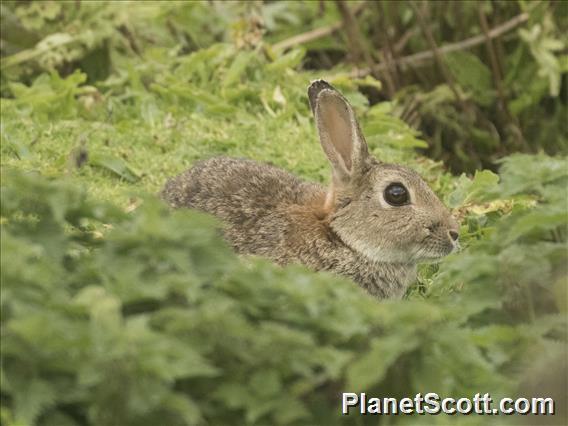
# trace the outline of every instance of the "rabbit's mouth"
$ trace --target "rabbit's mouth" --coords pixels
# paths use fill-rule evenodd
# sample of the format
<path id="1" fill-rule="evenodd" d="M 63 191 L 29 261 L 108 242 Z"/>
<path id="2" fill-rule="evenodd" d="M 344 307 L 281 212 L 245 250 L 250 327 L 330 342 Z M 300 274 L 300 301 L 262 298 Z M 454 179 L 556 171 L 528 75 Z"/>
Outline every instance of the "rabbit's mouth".
<path id="1" fill-rule="evenodd" d="M 414 257 L 418 262 L 434 262 L 460 249 L 459 243 L 456 241 L 445 241 L 433 240 L 429 244 L 417 247 L 415 252 Z"/>

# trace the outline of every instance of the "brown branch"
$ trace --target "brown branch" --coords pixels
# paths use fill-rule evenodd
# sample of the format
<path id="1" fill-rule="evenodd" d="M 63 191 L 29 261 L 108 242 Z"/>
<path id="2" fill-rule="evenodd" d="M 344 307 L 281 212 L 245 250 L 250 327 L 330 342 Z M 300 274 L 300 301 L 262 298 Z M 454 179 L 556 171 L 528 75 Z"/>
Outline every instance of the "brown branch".
<path id="1" fill-rule="evenodd" d="M 272 47 L 275 50 L 285 50 L 295 46 L 307 43 L 330 35 L 339 30 L 343 27 L 343 21 L 338 21 L 330 25 L 314 29 L 304 33 L 297 35 L 274 44 Z M 362 1 L 353 7 L 352 13 L 355 17 L 362 11 L 366 1 Z"/>
<path id="2" fill-rule="evenodd" d="M 345 0 L 335 0 L 336 6 L 342 18 L 342 26 L 347 36 L 347 41 L 349 49 L 349 55 L 354 63 L 366 62 L 367 65 L 372 65 L 373 61 L 368 52 L 365 48 L 365 44 L 360 32 L 355 16 Z"/>
<path id="3" fill-rule="evenodd" d="M 413 1 L 411 4 L 416 13 L 420 27 L 429 44 L 434 55 L 434 58 L 447 83 L 455 98 L 465 109 L 463 100 L 456 86 L 454 77 L 444 61 L 444 58 L 438 47 L 434 38 L 432 30 L 428 26 L 426 20 L 427 19 L 426 14 L 422 8 L 420 7 Z M 423 7 L 428 7 L 428 3 L 422 3 Z"/>
<path id="4" fill-rule="evenodd" d="M 340 29 L 342 26 L 342 22 L 337 22 L 333 24 L 328 26 L 318 28 L 292 37 L 284 40 L 273 45 L 273 50 L 283 50 L 315 40 L 329 35 Z"/>
<path id="5" fill-rule="evenodd" d="M 445 54 L 457 51 L 468 49 L 484 43 L 486 39 L 486 35 L 481 34 L 458 42 L 452 43 L 442 46 L 438 49 L 441 54 Z M 491 39 L 497 38 L 506 33 L 514 29 L 527 21 L 529 17 L 528 13 L 522 13 L 508 21 L 490 30 L 487 35 Z M 399 67 L 404 68 L 410 66 L 422 66 L 426 63 L 434 58 L 434 54 L 431 50 L 420 52 L 400 58 L 396 61 Z M 349 76 L 356 78 L 363 77 L 375 71 L 383 71 L 388 65 L 381 63 L 375 65 L 371 68 L 355 70 Z"/>
<path id="6" fill-rule="evenodd" d="M 507 104 L 505 92 L 502 82 L 502 74 L 495 49 L 492 40 L 489 36 L 489 26 L 482 6 L 480 5 L 478 9 L 479 19 L 480 25 L 485 37 L 486 48 L 490 61 L 494 85 L 496 89 L 500 101 L 501 107 L 503 112 L 507 113 Z"/>
<path id="7" fill-rule="evenodd" d="M 379 51 L 381 62 L 385 62 L 387 66 L 384 74 L 387 85 L 387 90 L 389 98 L 393 98 L 395 93 L 400 85 L 398 73 L 398 68 L 394 60 L 396 59 L 395 52 L 390 39 L 385 18 L 386 13 L 385 8 L 383 3 L 376 2 L 375 4 L 378 15 L 378 25 L 381 30 L 377 32 L 378 44 L 383 45 L 382 52 Z"/>
<path id="8" fill-rule="evenodd" d="M 524 145 L 524 148 L 528 150 L 528 146 L 522 133 L 520 125 L 517 118 L 510 112 L 508 105 L 508 97 L 503 82 L 504 71 L 498 55 L 492 40 L 489 35 L 490 32 L 488 22 L 482 7 L 480 6 L 478 9 L 480 25 L 485 36 L 486 42 L 486 47 L 490 60 L 494 85 L 497 92 L 499 111 L 502 115 L 505 121 L 514 131 L 513 133 L 517 135 L 517 143 Z"/>
<path id="9" fill-rule="evenodd" d="M 401 37 L 399 41 L 393 46 L 393 51 L 398 52 L 402 51 L 410 39 L 416 34 L 417 30 L 416 28 L 411 28 L 406 31 Z"/>

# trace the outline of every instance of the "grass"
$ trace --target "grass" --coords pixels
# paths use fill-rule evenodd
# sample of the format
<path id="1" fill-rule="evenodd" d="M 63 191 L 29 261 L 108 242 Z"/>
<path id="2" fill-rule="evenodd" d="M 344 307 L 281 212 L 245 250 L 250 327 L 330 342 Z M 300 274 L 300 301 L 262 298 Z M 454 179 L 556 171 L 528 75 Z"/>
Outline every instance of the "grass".
<path id="1" fill-rule="evenodd" d="M 65 177 L 83 185 L 94 198 L 128 206 L 137 192 L 157 193 L 168 178 L 189 167 L 197 160 L 217 155 L 244 157 L 275 164 L 306 179 L 327 182 L 329 173 L 327 161 L 320 147 L 306 95 L 298 101 L 304 104 L 299 111 L 290 112 L 290 108 L 281 112 L 263 110 L 256 105 L 251 112 L 244 106 L 236 108 L 228 114 L 218 115 L 189 110 L 182 105 L 154 94 L 144 93 L 144 100 L 123 100 L 119 97 L 94 91 L 92 95 L 80 95 L 64 101 L 71 104 L 74 112 L 69 118 L 57 119 L 58 105 L 47 105 L 47 118 L 16 101 L 6 100 L 3 110 L 2 141 L 2 166 L 37 171 L 49 177 Z M 369 143 L 374 153 L 384 160 L 411 163 L 437 186 L 441 169 L 439 164 L 418 156 L 412 156 L 411 151 L 383 144 L 377 138 L 370 137 Z M 297 77 L 299 87 L 293 89 L 304 92 L 312 76 L 306 73 Z M 372 119 L 363 115 L 369 109 L 359 107 L 363 125 L 373 125 Z M 77 154 L 81 150 L 87 157 L 77 165 Z M 119 162 L 114 168 L 109 162 Z"/>

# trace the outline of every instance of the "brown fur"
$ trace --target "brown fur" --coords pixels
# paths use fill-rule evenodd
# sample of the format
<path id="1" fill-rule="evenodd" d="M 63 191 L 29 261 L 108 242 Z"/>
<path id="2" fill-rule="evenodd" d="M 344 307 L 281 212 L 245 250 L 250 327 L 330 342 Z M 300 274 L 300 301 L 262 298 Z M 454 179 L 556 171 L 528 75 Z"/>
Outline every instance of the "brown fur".
<path id="1" fill-rule="evenodd" d="M 350 278 L 378 298 L 401 297 L 415 277 L 416 262 L 447 255 L 456 245 L 448 235 L 449 230 L 457 231 L 457 223 L 422 179 L 414 172 L 404 167 L 382 163 L 369 156 L 366 145 L 349 105 L 339 93 L 325 82 L 319 81 L 310 86 L 310 101 L 315 112 L 323 148 L 333 167 L 333 183 L 329 190 L 318 184 L 304 181 L 278 168 L 249 160 L 220 157 L 198 162 L 190 169 L 168 181 L 162 193 L 163 198 L 175 208 L 185 207 L 198 209 L 215 215 L 225 223 L 225 237 L 238 253 L 264 256 L 282 265 L 299 262 L 315 270 L 327 270 Z M 387 204 L 382 195 L 387 184 L 400 181 L 409 190 L 412 203 L 406 206 L 394 207 Z"/>

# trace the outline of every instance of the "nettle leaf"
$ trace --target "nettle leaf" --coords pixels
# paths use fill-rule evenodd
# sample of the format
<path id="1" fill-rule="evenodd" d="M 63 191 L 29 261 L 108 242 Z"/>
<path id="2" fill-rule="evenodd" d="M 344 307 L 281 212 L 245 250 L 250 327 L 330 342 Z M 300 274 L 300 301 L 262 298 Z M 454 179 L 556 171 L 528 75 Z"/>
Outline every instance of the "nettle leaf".
<path id="1" fill-rule="evenodd" d="M 188 344 L 176 340 L 151 331 L 147 326 L 145 318 L 134 318 L 126 323 L 125 336 L 138 351 L 138 365 L 141 370 L 168 382 L 178 379 L 193 377 L 213 377 L 219 375 L 219 370 L 210 363 Z"/>
<path id="2" fill-rule="evenodd" d="M 400 356 L 413 350 L 418 347 L 420 340 L 415 336 L 402 333 L 400 334 L 371 339 L 370 350 L 360 358 L 355 360 L 350 366 L 347 372 L 347 388 L 352 392 L 357 392 L 362 391 L 379 382 L 384 378 L 389 367 L 391 367 Z"/>
<path id="3" fill-rule="evenodd" d="M 509 361 L 511 355 L 507 349 L 511 349 L 516 347 L 515 343 L 524 338 L 524 334 L 521 329 L 506 325 L 499 325 L 495 324 L 480 328 L 476 330 L 472 333 L 472 340 L 481 348 L 485 349 L 489 358 L 498 365 L 502 365 Z"/>
<path id="4" fill-rule="evenodd" d="M 105 288 L 101 287 L 88 286 L 82 289 L 76 296 L 74 301 L 77 305 L 85 307 L 89 313 L 94 324 L 107 332 L 111 332 L 118 329 L 122 326 L 121 305 L 120 300 L 107 292 Z"/>
<path id="5" fill-rule="evenodd" d="M 14 416 L 17 422 L 27 425 L 36 423 L 36 419 L 44 412 L 56 404 L 54 396 L 54 391 L 49 382 L 38 379 L 32 379 L 25 387 L 16 389 L 14 393 Z"/>
<path id="6" fill-rule="evenodd" d="M 292 424 L 301 420 L 310 419 L 310 413 L 305 404 L 302 400 L 285 394 L 283 397 L 279 398 L 278 402 L 273 409 L 274 411 L 274 418 L 277 424 Z"/>
<path id="7" fill-rule="evenodd" d="M 281 391 L 282 384 L 281 379 L 276 371 L 272 370 L 267 370 L 256 372 L 251 378 L 250 385 L 254 392 L 258 395 L 262 397 L 266 397 L 271 396 L 277 394 Z"/>
<path id="8" fill-rule="evenodd" d="M 475 344 L 472 330 L 468 328 L 461 330 L 457 327 L 451 325 L 435 331 L 431 338 L 424 342 L 420 354 L 410 365 L 414 387 L 418 391 L 426 389 L 435 389 L 442 394 L 447 395 L 453 393 L 468 395 L 474 395 L 478 390 L 479 383 L 487 383 L 495 393 L 511 391 L 512 381 L 506 379 L 484 355 L 483 351 Z M 467 375 L 468 379 L 464 380 Z"/>
<path id="9" fill-rule="evenodd" d="M 477 102 L 484 106 L 488 106 L 493 102 L 495 97 L 493 89 L 492 78 L 490 69 L 475 55 L 471 53 L 463 51 L 457 51 L 446 55 L 445 60 L 453 75 L 461 86 L 472 93 Z"/>
<path id="10" fill-rule="evenodd" d="M 499 176 L 488 170 L 481 171 L 477 171 L 472 179 L 468 178 L 464 175 L 460 176 L 457 185 L 457 187 L 449 197 L 449 206 L 453 208 L 457 207 L 478 201 L 482 201 L 489 198 L 491 194 L 495 189 L 499 181 Z"/>
<path id="11" fill-rule="evenodd" d="M 560 209 L 549 206 L 546 208 L 533 209 L 517 219 L 507 234 L 504 244 L 512 244 L 517 238 L 534 236 L 538 238 L 546 234 L 547 231 L 551 232 L 561 227 L 568 228 L 568 218 L 565 209 L 561 208 Z"/>
<path id="12" fill-rule="evenodd" d="M 162 402 L 162 406 L 169 411 L 171 411 L 179 415 L 187 425 L 202 423 L 203 419 L 198 404 L 186 395 L 181 393 L 169 393 Z"/>
<path id="13" fill-rule="evenodd" d="M 560 189 L 568 184 L 568 157 L 564 156 L 552 157 L 542 154 L 531 155 L 523 154 L 514 154 L 502 160 L 502 165 L 500 170 L 502 175 L 502 183 L 500 187 L 503 196 L 510 196 L 524 193 L 532 195 L 534 194 L 549 195 L 560 200 L 567 197 L 566 191 Z M 552 191 L 544 190 L 551 187 Z"/>

